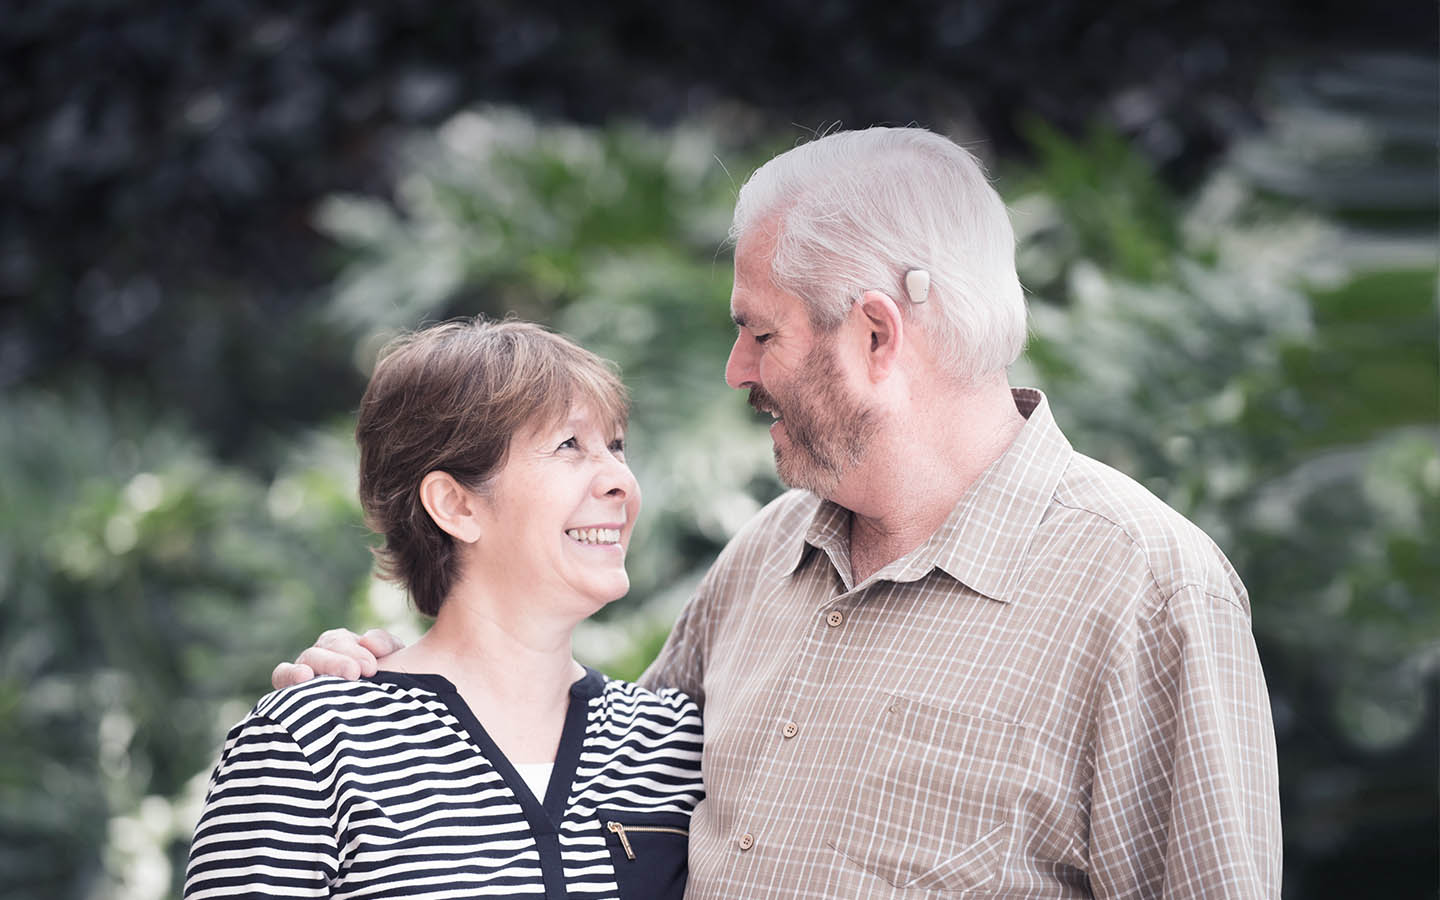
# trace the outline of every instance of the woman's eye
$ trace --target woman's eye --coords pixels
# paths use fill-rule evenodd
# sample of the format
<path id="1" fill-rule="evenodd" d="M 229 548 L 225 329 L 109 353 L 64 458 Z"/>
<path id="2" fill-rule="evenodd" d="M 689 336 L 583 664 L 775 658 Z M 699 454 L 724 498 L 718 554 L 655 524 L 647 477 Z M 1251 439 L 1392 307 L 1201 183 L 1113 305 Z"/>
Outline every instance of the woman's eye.
<path id="1" fill-rule="evenodd" d="M 616 439 L 609 444 L 609 448 L 612 453 L 619 454 L 623 454 L 625 450 L 625 441 L 622 439 Z"/>
<path id="2" fill-rule="evenodd" d="M 560 443 L 557 449 L 578 449 L 579 446 L 578 441 L 575 437 L 570 437 Z"/>

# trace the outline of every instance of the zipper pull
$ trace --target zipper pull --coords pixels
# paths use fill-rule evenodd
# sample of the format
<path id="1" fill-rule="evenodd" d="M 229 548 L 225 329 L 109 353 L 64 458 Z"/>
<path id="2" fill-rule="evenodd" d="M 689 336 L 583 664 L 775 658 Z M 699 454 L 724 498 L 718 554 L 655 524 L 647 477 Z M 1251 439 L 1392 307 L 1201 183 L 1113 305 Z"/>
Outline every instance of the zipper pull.
<path id="1" fill-rule="evenodd" d="M 624 851 L 628 859 L 635 860 L 636 858 L 626 833 L 625 827 L 621 822 L 612 820 L 607 823 L 607 829 L 618 836 Z"/>

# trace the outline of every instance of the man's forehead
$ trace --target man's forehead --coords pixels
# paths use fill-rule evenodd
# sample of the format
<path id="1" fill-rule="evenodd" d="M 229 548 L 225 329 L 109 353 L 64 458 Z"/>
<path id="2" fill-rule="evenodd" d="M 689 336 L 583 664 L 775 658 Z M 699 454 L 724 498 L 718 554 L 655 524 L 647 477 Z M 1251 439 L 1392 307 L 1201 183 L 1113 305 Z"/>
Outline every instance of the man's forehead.
<path id="1" fill-rule="evenodd" d="M 732 320 L 740 327 L 754 327 L 761 324 L 773 325 L 789 316 L 800 304 L 800 300 L 772 283 L 767 274 L 765 278 L 754 280 L 737 277 L 730 297 L 730 312 Z"/>
<path id="2" fill-rule="evenodd" d="M 772 289 L 763 295 L 744 294 L 737 290 L 731 297 L 731 320 L 739 327 L 754 329 L 766 329 L 771 328 L 786 317 L 791 299 L 781 291 Z"/>
<path id="3" fill-rule="evenodd" d="M 776 285 L 772 279 L 771 258 L 774 247 L 774 236 L 765 228 L 756 227 L 742 235 L 736 244 L 733 288 L 730 303 L 731 317 L 737 326 L 757 329 L 770 330 L 797 312 L 803 312 L 803 300 Z"/>

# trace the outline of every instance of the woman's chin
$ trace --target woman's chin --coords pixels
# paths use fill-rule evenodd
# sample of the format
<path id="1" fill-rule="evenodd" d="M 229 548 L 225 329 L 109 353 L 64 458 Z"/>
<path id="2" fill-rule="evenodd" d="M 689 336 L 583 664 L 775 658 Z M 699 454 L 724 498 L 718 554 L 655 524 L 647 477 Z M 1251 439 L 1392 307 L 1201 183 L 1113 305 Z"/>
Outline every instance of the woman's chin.
<path id="1" fill-rule="evenodd" d="M 614 580 L 608 583 L 595 585 L 589 590 L 583 591 L 583 598 L 591 614 L 626 596 L 630 587 L 628 577 Z"/>
<path id="2" fill-rule="evenodd" d="M 629 583 L 627 578 L 624 583 L 608 591 L 604 592 L 600 595 L 602 607 L 610 604 L 621 599 L 627 595 L 629 590 Z"/>

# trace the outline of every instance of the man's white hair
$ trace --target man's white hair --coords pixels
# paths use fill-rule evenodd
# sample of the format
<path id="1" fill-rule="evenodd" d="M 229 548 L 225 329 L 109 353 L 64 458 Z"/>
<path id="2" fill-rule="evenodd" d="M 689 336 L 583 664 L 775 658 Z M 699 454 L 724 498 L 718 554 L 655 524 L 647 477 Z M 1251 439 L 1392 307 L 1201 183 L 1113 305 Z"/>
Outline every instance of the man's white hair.
<path id="1" fill-rule="evenodd" d="M 840 326 L 854 301 L 868 290 L 880 290 L 895 299 L 908 319 L 929 333 L 939 364 L 967 382 L 1005 368 L 1020 355 L 1026 336 L 1025 302 L 1014 264 L 1014 234 L 1004 205 L 974 157 L 949 139 L 920 128 L 877 128 L 833 133 L 785 152 L 758 169 L 739 191 L 730 234 L 734 242 L 754 228 L 764 228 L 775 249 L 771 262 L 771 283 L 804 299 L 814 326 L 825 332 Z M 927 303 L 912 303 L 905 289 L 905 275 L 911 269 L 927 270 L 931 279 Z"/>

